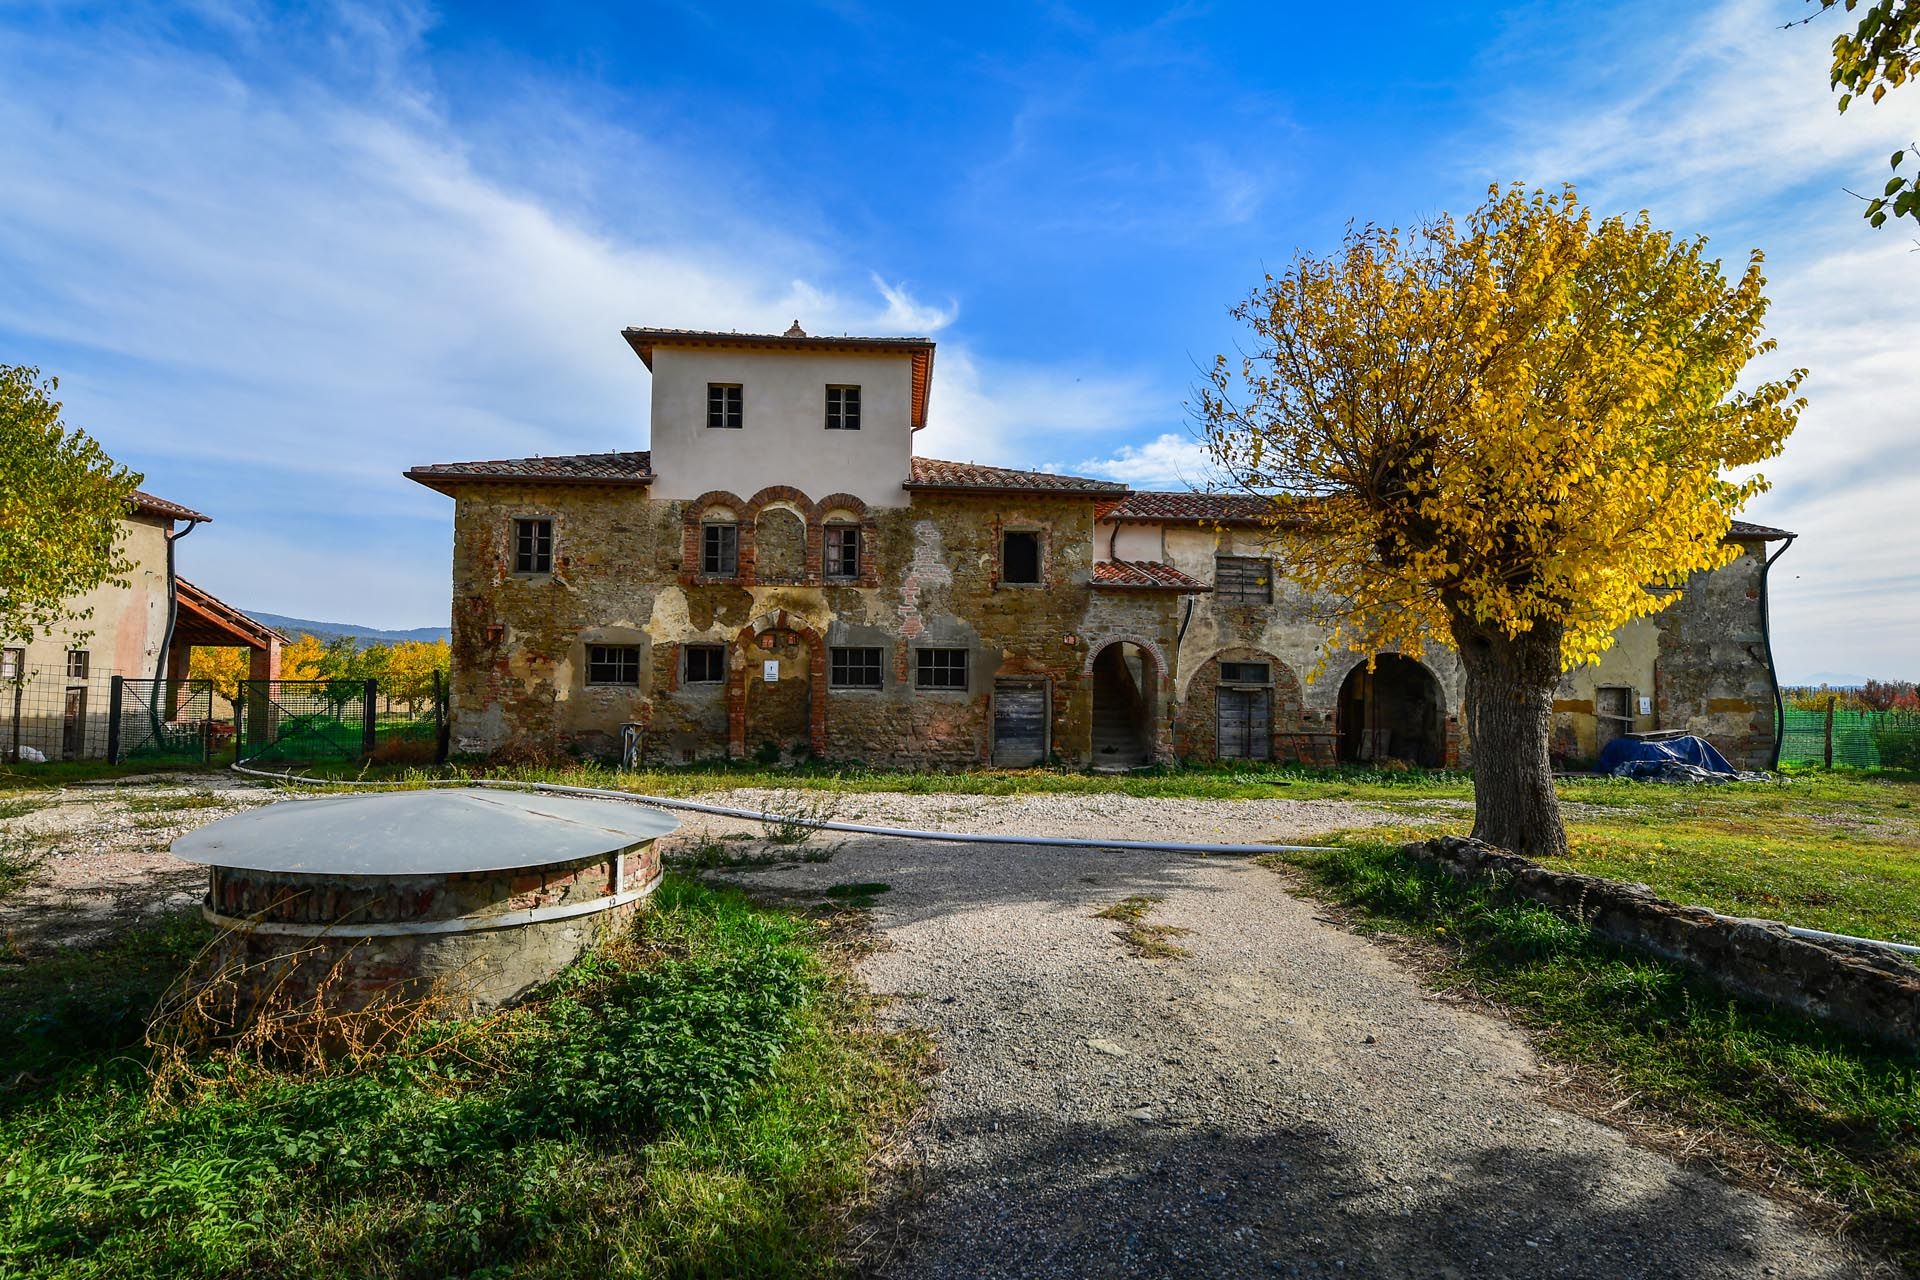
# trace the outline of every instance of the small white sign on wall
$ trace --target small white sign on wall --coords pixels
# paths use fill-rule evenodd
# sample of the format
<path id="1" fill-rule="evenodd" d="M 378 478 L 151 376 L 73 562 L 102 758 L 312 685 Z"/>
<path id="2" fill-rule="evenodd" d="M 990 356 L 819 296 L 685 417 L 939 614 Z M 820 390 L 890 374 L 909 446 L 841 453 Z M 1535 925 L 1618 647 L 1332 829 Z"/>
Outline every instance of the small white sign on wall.
<path id="1" fill-rule="evenodd" d="M 769 683 L 777 682 L 779 680 L 780 666 L 779 660 L 763 660 L 763 681 Z"/>
<path id="2" fill-rule="evenodd" d="M 1652 701 L 1650 696 L 1641 695 L 1638 700 L 1638 711 L 1641 716 L 1652 715 Z"/>

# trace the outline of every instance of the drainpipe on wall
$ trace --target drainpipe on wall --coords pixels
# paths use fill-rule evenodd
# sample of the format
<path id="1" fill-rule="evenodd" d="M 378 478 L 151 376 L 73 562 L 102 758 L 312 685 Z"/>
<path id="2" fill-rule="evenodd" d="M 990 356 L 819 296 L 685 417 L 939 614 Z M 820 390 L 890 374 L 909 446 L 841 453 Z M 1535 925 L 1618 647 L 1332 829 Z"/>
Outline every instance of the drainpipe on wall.
<path id="1" fill-rule="evenodd" d="M 177 534 L 170 531 L 163 535 L 166 543 L 167 601 L 167 621 L 155 669 L 154 696 L 149 699 L 149 711 L 153 733 L 157 739 L 161 729 L 160 707 L 167 696 L 163 689 L 177 617 L 177 594 L 175 561 L 175 543 L 189 534 L 195 526 L 196 521 L 187 521 Z"/>
<path id="2" fill-rule="evenodd" d="M 1772 688 L 1775 707 L 1775 729 L 1769 771 L 1778 771 L 1784 736 L 1784 701 L 1775 666 L 1770 627 L 1770 609 L 1768 589 L 1768 575 L 1772 566 L 1793 544 L 1795 536 L 1789 535 L 1779 550 L 1769 557 L 1764 557 L 1759 587 L 1759 603 L 1763 638 L 1769 681 Z"/>

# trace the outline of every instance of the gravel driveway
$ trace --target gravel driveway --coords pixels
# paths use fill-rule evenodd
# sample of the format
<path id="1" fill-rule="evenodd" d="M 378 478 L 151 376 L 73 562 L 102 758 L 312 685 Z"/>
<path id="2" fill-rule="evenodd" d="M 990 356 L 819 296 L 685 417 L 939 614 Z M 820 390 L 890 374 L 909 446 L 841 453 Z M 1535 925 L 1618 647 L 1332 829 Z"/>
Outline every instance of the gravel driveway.
<path id="1" fill-rule="evenodd" d="M 1617 1130 L 1554 1107 L 1527 1043 L 1495 1018 L 1435 998 L 1384 950 L 1324 921 L 1275 874 L 1242 860 L 850 839 L 830 861 L 741 875 L 743 881 L 815 891 L 838 882 L 884 881 L 875 920 L 890 944 L 861 965 L 875 990 L 898 995 L 897 1015 L 935 1030 L 945 1063 L 929 1121 L 916 1131 L 894 1210 L 904 1238 L 883 1273 L 901 1277 L 1043 1276 L 1848 1277 L 1875 1273 L 1788 1208 L 1633 1145 Z M 1107 797 L 974 798 L 860 795 L 843 802 L 839 816 L 918 827 L 1209 840 L 1282 840 L 1383 819 L 1359 806 L 1318 802 L 1180 802 Z M 1140 959 L 1116 936 L 1123 926 L 1092 913 L 1130 895 L 1159 895 L 1147 921 L 1181 927 L 1185 959 Z M 758 806 L 766 793 L 738 793 L 733 801 Z"/>

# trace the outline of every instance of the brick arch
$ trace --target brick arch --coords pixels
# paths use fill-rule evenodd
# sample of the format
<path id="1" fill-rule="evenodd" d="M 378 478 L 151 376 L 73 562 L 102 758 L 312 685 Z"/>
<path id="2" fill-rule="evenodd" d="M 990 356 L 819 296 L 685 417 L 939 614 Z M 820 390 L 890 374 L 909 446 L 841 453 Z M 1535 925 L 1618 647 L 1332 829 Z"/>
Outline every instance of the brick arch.
<path id="1" fill-rule="evenodd" d="M 797 510 L 785 505 L 762 504 L 753 515 L 753 550 L 750 577 L 755 584 L 798 585 L 812 583 L 818 576 L 816 547 L 821 543 L 819 527 L 810 517 L 806 509 Z"/>
<path id="2" fill-rule="evenodd" d="M 765 486 L 749 499 L 747 505 L 752 517 L 757 518 L 761 510 L 773 502 L 785 500 L 796 506 L 803 520 L 811 522 L 815 506 L 804 492 L 792 486 L 781 484 Z"/>
<path id="3" fill-rule="evenodd" d="M 731 491 L 709 491 L 683 506 L 683 539 L 680 580 L 683 585 L 691 585 L 700 580 L 701 546 L 701 528 L 705 511 L 712 506 L 725 506 L 733 512 L 739 524 L 739 541 L 740 573 L 743 581 L 750 565 L 753 536 L 753 526 L 749 503 Z"/>
<path id="4" fill-rule="evenodd" d="M 1247 646 L 1227 646 L 1216 651 L 1197 667 L 1187 682 L 1187 693 L 1180 705 L 1179 748 L 1183 757 L 1218 760 L 1217 693 L 1221 662 L 1262 662 L 1270 667 L 1273 693 L 1269 727 L 1269 758 L 1277 762 L 1334 763 L 1334 740 L 1304 716 L 1304 688 L 1298 673 L 1275 653 Z"/>
<path id="5" fill-rule="evenodd" d="M 735 638 L 736 651 L 729 664 L 726 698 L 727 707 L 729 755 L 737 759 L 746 757 L 746 686 L 748 670 L 760 636 L 770 631 L 791 631 L 801 636 L 809 651 L 809 750 L 816 756 L 825 756 L 827 748 L 826 727 L 827 679 L 826 648 L 823 635 L 803 619 L 783 609 L 756 618 L 740 629 Z"/>
<path id="6" fill-rule="evenodd" d="M 829 513 L 843 511 L 852 516 L 860 531 L 861 551 L 859 576 L 850 585 L 876 587 L 880 586 L 877 567 L 878 527 L 867 503 L 852 494 L 833 493 L 813 503 L 809 532 L 809 579 L 824 584 L 824 536 Z M 837 580 L 838 586 L 848 584 Z"/>
<path id="7" fill-rule="evenodd" d="M 1453 704 L 1448 680 L 1422 657 L 1406 652 L 1397 645 L 1360 658 L 1341 671 L 1337 678 L 1325 680 L 1324 690 L 1331 692 L 1333 710 L 1337 725 L 1348 683 L 1353 677 L 1379 658 L 1394 657 L 1412 664 L 1423 673 L 1438 695 L 1438 722 L 1437 765 L 1444 768 L 1456 767 L 1460 764 L 1462 742 L 1460 716 Z"/>
<path id="8" fill-rule="evenodd" d="M 1119 644 L 1133 644 L 1148 655 L 1153 666 L 1150 715 L 1152 758 L 1163 762 L 1172 752 L 1173 689 L 1172 669 L 1162 646 L 1156 640 L 1134 635 L 1116 635 L 1089 646 L 1082 671 L 1088 689 L 1092 690 L 1094 665 L 1100 654 Z"/>

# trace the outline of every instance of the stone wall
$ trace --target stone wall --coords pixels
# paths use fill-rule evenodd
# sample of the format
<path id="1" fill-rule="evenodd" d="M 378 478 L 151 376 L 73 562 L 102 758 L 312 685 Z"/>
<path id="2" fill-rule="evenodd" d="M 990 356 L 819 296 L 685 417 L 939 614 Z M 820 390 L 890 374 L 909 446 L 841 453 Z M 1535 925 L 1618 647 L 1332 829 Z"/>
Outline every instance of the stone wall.
<path id="1" fill-rule="evenodd" d="M 1451 874 L 1518 894 L 1585 923 L 1598 935 L 1690 967 L 1739 994 L 1778 1007 L 1834 1023 L 1861 1034 L 1911 1047 L 1920 1045 L 1920 970 L 1878 949 L 1801 939 L 1773 921 L 1726 919 L 1702 908 L 1682 906 L 1656 896 L 1649 889 L 1584 875 L 1553 871 L 1475 840 L 1445 837 L 1406 847 L 1406 852 Z"/>

